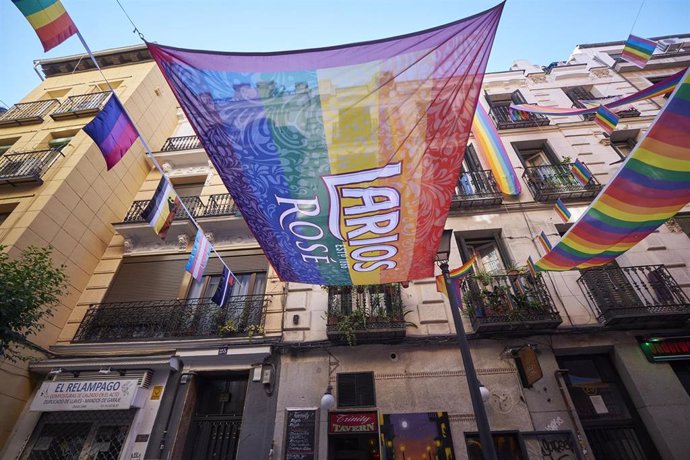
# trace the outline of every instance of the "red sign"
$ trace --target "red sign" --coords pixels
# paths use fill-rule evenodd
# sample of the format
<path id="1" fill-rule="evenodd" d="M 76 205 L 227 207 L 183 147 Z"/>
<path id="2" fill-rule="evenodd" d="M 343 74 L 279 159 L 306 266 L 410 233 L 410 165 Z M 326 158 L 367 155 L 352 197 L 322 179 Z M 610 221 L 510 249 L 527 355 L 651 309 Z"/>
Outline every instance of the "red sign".
<path id="1" fill-rule="evenodd" d="M 329 413 L 329 434 L 371 433 L 378 433 L 378 416 L 376 411 L 370 412 L 359 412 Z"/>

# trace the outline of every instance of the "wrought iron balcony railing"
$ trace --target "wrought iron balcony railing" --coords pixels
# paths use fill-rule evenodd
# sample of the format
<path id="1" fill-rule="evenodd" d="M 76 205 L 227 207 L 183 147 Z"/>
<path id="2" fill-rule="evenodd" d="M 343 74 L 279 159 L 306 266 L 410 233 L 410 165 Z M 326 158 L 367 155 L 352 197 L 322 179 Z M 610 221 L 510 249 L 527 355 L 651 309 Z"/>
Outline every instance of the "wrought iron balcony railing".
<path id="1" fill-rule="evenodd" d="M 14 184 L 23 183 L 42 183 L 42 177 L 45 172 L 62 153 L 58 150 L 54 149 L 46 150 L 6 154 L 0 156 L 0 183 Z"/>
<path id="2" fill-rule="evenodd" d="M 396 284 L 383 285 L 351 286 L 334 286 L 328 287 L 327 335 L 330 340 L 337 342 L 350 344 L 378 342 L 399 340 L 405 337 L 406 320 L 405 320 L 400 285 Z"/>
<path id="3" fill-rule="evenodd" d="M 204 217 L 217 216 L 240 216 L 240 213 L 231 195 L 226 193 L 227 194 L 216 194 L 210 196 L 203 215 Z"/>
<path id="4" fill-rule="evenodd" d="M 218 337 L 247 334 L 259 334 L 263 330 L 264 314 L 270 296 L 266 295 L 232 296 L 222 308 L 209 299 L 183 299 L 93 304 L 88 309 L 72 341 L 76 343 L 179 339 L 210 337 Z"/>
<path id="5" fill-rule="evenodd" d="M 190 136 L 185 136 L 171 137 L 167 139 L 161 150 L 162 152 L 179 151 L 201 149 L 202 146 L 200 141 L 196 135 L 192 135 Z"/>
<path id="6" fill-rule="evenodd" d="M 529 274 L 516 273 L 503 275 L 490 275 L 486 274 L 469 277 L 463 281 L 462 287 L 465 310 L 471 320 L 475 332 L 501 332 L 556 328 L 563 321 L 555 307 L 552 299 L 541 276 L 533 277 Z"/>
<path id="7" fill-rule="evenodd" d="M 497 129 L 507 129 L 524 128 L 542 126 L 546 126 L 550 124 L 550 118 L 540 114 L 517 111 L 510 109 L 509 105 L 492 105 L 489 112 L 491 117 L 496 125 Z"/>
<path id="8" fill-rule="evenodd" d="M 55 120 L 69 118 L 74 118 L 91 115 L 98 113 L 102 106 L 109 96 L 111 92 L 100 92 L 96 93 L 86 94 L 68 97 L 50 116 Z"/>
<path id="9" fill-rule="evenodd" d="M 453 205 L 462 208 L 472 208 L 494 206 L 502 203 L 503 196 L 499 189 L 495 178 L 490 170 L 484 170 L 480 171 L 468 171 L 461 173 L 460 179 L 456 188 L 456 192 L 453 201 Z"/>
<path id="10" fill-rule="evenodd" d="M 5 112 L 0 114 L 0 126 L 32 124 L 43 122 L 43 118 L 52 107 L 59 104 L 58 100 L 53 99 L 24 103 L 19 103 L 12 106 Z"/>
<path id="11" fill-rule="evenodd" d="M 578 282 L 589 304 L 597 314 L 599 321 L 608 326 L 656 327 L 662 324 L 680 327 L 690 318 L 690 299 L 678 285 L 676 281 L 663 265 L 622 267 L 608 266 L 588 269 L 582 272 Z"/>
<path id="12" fill-rule="evenodd" d="M 133 203 L 125 217 L 123 222 L 127 223 L 146 222 L 142 214 L 150 202 L 150 200 L 138 200 L 133 202 Z M 195 218 L 203 215 L 205 206 L 198 196 L 192 196 L 188 197 L 182 197 L 180 198 L 192 215 Z M 180 209 L 175 216 L 175 220 L 183 220 L 188 218 L 184 210 Z"/>
<path id="13" fill-rule="evenodd" d="M 572 164 L 545 165 L 530 167 L 526 167 L 522 176 L 536 201 L 555 201 L 559 198 L 564 199 L 587 199 L 595 197 L 600 191 L 602 187 L 594 176 L 588 183 L 584 185 L 572 174 L 571 170 Z"/>

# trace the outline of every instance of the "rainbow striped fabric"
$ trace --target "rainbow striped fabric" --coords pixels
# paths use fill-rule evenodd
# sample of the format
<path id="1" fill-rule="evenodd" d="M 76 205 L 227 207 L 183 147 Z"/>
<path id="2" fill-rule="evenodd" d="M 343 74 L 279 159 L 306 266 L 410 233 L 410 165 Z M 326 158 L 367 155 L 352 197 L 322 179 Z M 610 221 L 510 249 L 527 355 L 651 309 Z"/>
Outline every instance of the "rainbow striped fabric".
<path id="1" fill-rule="evenodd" d="M 690 202 L 690 70 L 686 70 L 680 84 L 639 143 L 628 156 L 620 169 L 578 221 L 573 225 L 556 246 L 536 264 L 539 269 L 557 271 L 586 268 L 606 264 L 638 243 Z"/>
<path id="2" fill-rule="evenodd" d="M 211 249 L 211 245 L 203 231 L 199 228 L 197 232 L 191 253 L 185 268 L 185 270 L 191 274 L 194 279 L 198 281 L 202 278 L 207 265 Z"/>
<path id="3" fill-rule="evenodd" d="M 546 253 L 547 253 L 552 249 L 552 245 L 544 231 L 540 231 L 542 232 L 537 236 L 538 240 L 541 244 L 545 252 Z"/>
<path id="4" fill-rule="evenodd" d="M 529 256 L 526 263 L 528 270 L 532 276 L 532 277 L 536 278 L 537 274 L 537 270 L 531 256 Z"/>
<path id="5" fill-rule="evenodd" d="M 571 167 L 571 171 L 573 175 L 582 185 L 586 185 L 589 183 L 593 176 L 587 166 L 578 159 L 577 158 Z"/>
<path id="6" fill-rule="evenodd" d="M 619 117 L 609 109 L 604 106 L 599 106 L 595 114 L 594 120 L 607 134 L 611 134 L 615 129 L 618 123 Z"/>
<path id="7" fill-rule="evenodd" d="M 147 206 L 142 213 L 142 216 L 162 239 L 166 238 L 168 230 L 176 214 L 181 209 L 181 202 L 171 183 L 166 177 L 162 177 L 152 198 Z"/>
<path id="8" fill-rule="evenodd" d="M 65 10 L 60 0 L 11 0 L 26 18 L 34 29 L 40 40 L 43 45 L 44 51 L 48 51 L 78 32 L 76 27 L 68 14 Z"/>
<path id="9" fill-rule="evenodd" d="M 148 43 L 148 48 L 162 71 L 230 194 L 234 197 L 244 218 L 281 280 L 322 285 L 380 284 L 433 277 L 435 255 L 456 185 L 493 38 L 503 9 L 502 5 L 451 24 L 400 37 L 320 49 L 256 54 L 185 50 Z"/>
<path id="10" fill-rule="evenodd" d="M 521 186 L 520 182 L 494 124 L 490 119 L 488 114 L 481 104 L 477 104 L 472 126 L 472 132 L 477 141 L 480 150 L 488 164 L 493 174 L 502 193 L 515 196 L 521 194 Z"/>
<path id="11" fill-rule="evenodd" d="M 621 58 L 631 63 L 640 68 L 644 68 L 649 60 L 652 56 L 655 50 L 657 45 L 655 41 L 650 40 L 630 34 L 624 46 L 621 56 Z"/>
<path id="12" fill-rule="evenodd" d="M 114 93 L 95 118 L 82 129 L 95 141 L 104 157 L 108 171 L 115 166 L 131 147 L 138 137 L 137 132 L 121 103 Z"/>
<path id="13" fill-rule="evenodd" d="M 554 209 L 564 223 L 568 222 L 572 215 L 570 211 L 565 205 L 562 201 L 559 197 L 554 205 Z"/>
<path id="14" fill-rule="evenodd" d="M 478 256 L 475 255 L 459 268 L 449 271 L 449 277 L 452 284 L 451 288 L 456 290 L 457 299 L 460 299 L 460 281 L 473 273 L 473 266 Z M 442 274 L 435 276 L 435 280 L 437 292 L 444 294 L 446 297 L 451 298 L 448 294 L 447 287 Z M 462 302 L 460 302 L 461 306 L 462 309 Z"/>
<path id="15" fill-rule="evenodd" d="M 603 104 L 610 109 L 617 108 L 625 105 L 644 100 L 664 95 L 673 91 L 685 72 L 685 69 L 649 87 L 627 96 Z M 566 116 L 581 115 L 594 113 L 598 110 L 599 102 L 597 105 L 587 108 L 580 109 L 551 107 L 545 107 L 532 104 L 511 104 L 510 108 L 517 111 L 536 113 L 552 116 Z M 586 103 L 591 102 L 584 100 L 580 102 Z"/>

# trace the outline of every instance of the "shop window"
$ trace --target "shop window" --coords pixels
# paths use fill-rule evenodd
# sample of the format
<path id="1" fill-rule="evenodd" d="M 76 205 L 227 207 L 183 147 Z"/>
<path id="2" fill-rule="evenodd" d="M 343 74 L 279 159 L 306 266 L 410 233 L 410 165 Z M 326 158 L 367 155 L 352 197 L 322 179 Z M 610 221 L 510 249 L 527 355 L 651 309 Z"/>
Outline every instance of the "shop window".
<path id="1" fill-rule="evenodd" d="M 528 460 L 525 454 L 518 433 L 492 433 L 492 436 L 497 457 L 500 459 L 521 460 Z M 483 458 L 479 436 L 478 434 L 466 434 L 466 441 L 469 460 L 482 460 Z"/>
<path id="2" fill-rule="evenodd" d="M 500 230 L 487 230 L 485 231 L 478 231 L 458 232 L 458 239 L 462 258 L 464 263 L 476 254 L 477 258 L 476 267 L 480 272 L 485 272 L 491 274 L 497 274 L 504 273 L 507 267 L 513 265 L 507 249 L 501 237 Z"/>
<path id="3" fill-rule="evenodd" d="M 374 376 L 374 372 L 361 372 L 359 373 L 341 373 L 337 374 L 337 387 L 338 407 L 367 407 L 376 405 Z"/>

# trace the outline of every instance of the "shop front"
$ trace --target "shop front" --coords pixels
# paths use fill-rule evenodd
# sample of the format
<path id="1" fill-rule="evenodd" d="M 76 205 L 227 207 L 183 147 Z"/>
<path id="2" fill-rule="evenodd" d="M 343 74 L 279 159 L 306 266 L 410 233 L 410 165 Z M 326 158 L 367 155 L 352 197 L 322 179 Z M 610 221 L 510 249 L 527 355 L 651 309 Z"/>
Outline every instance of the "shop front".
<path id="1" fill-rule="evenodd" d="M 379 442 L 379 432 L 378 413 L 374 411 L 365 411 L 361 412 L 330 412 L 328 426 L 328 460 L 377 460 L 381 458 Z"/>

